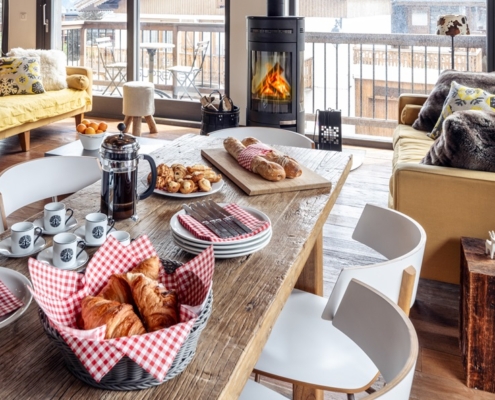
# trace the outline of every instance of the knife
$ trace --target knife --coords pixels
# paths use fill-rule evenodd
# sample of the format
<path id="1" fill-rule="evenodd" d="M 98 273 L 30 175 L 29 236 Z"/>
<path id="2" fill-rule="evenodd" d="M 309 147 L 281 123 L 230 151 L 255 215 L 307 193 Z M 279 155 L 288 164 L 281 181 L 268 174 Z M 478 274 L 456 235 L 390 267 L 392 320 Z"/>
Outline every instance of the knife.
<path id="1" fill-rule="evenodd" d="M 222 217 L 227 219 L 235 223 L 239 228 L 243 230 L 244 233 L 250 233 L 253 231 L 252 230 L 240 221 L 233 215 L 231 214 L 212 200 L 208 200 L 208 205 L 210 206 L 218 212 Z"/>
<path id="2" fill-rule="evenodd" d="M 200 210 L 212 218 L 222 226 L 229 232 L 232 237 L 238 236 L 244 234 L 244 232 L 234 224 L 231 224 L 230 221 L 223 219 L 223 215 L 221 215 L 213 209 L 209 207 L 205 203 L 197 202 L 190 205 L 198 211 Z"/>
<path id="3" fill-rule="evenodd" d="M 208 221 L 209 220 L 204 220 L 201 216 L 187 205 L 183 203 L 182 207 L 185 211 L 186 213 L 206 227 L 211 231 L 221 238 L 227 238 L 226 234 L 219 229 Z"/>
<path id="4" fill-rule="evenodd" d="M 199 214 L 202 219 L 207 221 L 211 224 L 213 224 L 216 228 L 220 230 L 224 233 L 224 237 L 228 237 L 237 236 L 237 232 L 231 233 L 227 226 L 225 226 L 219 218 L 213 217 L 207 212 L 203 209 L 198 206 L 198 203 L 191 203 L 190 202 L 189 207 L 198 214 Z"/>

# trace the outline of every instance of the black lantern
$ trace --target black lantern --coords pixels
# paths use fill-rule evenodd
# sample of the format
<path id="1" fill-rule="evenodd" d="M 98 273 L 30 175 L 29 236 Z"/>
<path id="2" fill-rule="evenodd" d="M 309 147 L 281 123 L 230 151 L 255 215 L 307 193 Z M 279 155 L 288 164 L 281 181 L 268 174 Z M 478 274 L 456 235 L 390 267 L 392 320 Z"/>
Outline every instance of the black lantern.
<path id="1" fill-rule="evenodd" d="M 316 111 L 315 132 L 318 128 L 318 149 L 337 151 L 342 152 L 342 132 L 341 111 L 330 109 L 325 111 L 317 110 Z"/>

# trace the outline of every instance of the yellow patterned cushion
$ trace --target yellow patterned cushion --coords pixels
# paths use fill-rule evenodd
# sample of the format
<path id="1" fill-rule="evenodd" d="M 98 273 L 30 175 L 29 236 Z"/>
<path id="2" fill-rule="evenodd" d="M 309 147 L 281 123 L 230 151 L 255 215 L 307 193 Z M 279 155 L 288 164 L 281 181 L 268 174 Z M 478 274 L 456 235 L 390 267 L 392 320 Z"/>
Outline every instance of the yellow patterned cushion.
<path id="1" fill-rule="evenodd" d="M 22 94 L 37 94 L 45 92 L 40 75 L 40 67 L 39 58 L 35 57 L 5 57 L 0 59 L 0 96 L 4 96 Z"/>
<path id="2" fill-rule="evenodd" d="M 474 110 L 495 111 L 495 96 L 484 90 L 479 88 L 472 88 L 461 85 L 454 81 L 452 81 L 450 91 L 444 103 L 441 115 L 432 131 L 428 135 L 430 138 L 435 139 L 441 135 L 443 122 L 447 117 L 457 111 L 466 110 Z"/>

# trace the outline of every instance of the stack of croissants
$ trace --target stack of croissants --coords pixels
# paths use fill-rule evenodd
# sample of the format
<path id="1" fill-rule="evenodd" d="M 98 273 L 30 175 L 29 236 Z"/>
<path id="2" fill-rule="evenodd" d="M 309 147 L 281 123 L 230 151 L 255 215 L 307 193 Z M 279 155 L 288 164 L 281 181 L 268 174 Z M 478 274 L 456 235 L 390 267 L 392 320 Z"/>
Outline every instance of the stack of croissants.
<path id="1" fill-rule="evenodd" d="M 144 260 L 127 273 L 111 275 L 109 281 L 96 296 L 86 296 L 81 302 L 82 310 L 77 322 L 79 328 L 87 330 L 106 325 L 105 339 L 116 338 L 126 336 L 138 335 L 167 328 L 180 322 L 179 304 L 176 292 L 165 289 L 163 285 L 158 282 L 160 265 L 159 258 L 155 256 Z"/>
<path id="2" fill-rule="evenodd" d="M 264 154 L 253 157 L 250 167 L 251 171 L 270 181 L 279 181 L 288 178 L 296 178 L 302 175 L 302 169 L 297 161 L 290 157 L 273 149 Z M 233 137 L 227 137 L 224 141 L 224 147 L 231 156 L 238 160 L 241 152 L 251 145 L 263 144 L 258 139 L 251 137 L 247 137 L 240 141 Z"/>

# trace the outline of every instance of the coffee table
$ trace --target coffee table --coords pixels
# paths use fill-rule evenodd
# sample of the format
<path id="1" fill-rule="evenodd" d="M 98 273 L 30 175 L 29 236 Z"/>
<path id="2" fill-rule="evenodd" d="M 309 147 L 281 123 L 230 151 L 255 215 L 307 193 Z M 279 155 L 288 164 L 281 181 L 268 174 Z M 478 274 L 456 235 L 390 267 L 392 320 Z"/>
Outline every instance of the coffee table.
<path id="1" fill-rule="evenodd" d="M 75 141 L 70 143 L 59 147 L 49 151 L 45 153 L 45 156 L 91 156 L 99 158 L 99 150 L 85 150 L 82 145 L 79 139 Z M 166 145 L 169 141 L 165 140 L 152 138 L 136 137 L 136 138 L 140 145 L 139 154 L 149 154 L 154 151 Z"/>

